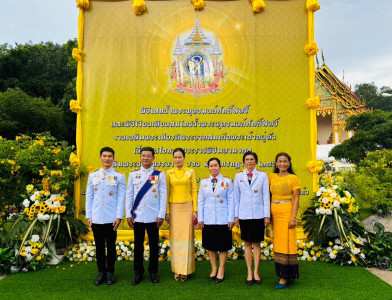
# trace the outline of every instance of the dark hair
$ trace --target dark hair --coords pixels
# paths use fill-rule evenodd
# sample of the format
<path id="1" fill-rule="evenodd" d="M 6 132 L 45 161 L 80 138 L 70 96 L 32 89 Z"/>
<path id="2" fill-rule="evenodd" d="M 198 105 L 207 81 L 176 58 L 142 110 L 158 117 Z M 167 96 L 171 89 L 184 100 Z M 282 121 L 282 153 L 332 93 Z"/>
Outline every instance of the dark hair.
<path id="1" fill-rule="evenodd" d="M 243 158 L 243 163 L 245 163 L 245 160 L 246 156 L 250 155 L 254 157 L 257 164 L 258 162 L 258 157 L 256 153 L 251 151 L 248 151 L 244 153 Z"/>
<path id="2" fill-rule="evenodd" d="M 151 152 L 153 157 L 155 156 L 155 152 L 154 148 L 150 147 L 145 147 L 141 148 L 140 154 L 142 154 L 143 151 L 147 151 Z"/>
<path id="3" fill-rule="evenodd" d="M 277 154 L 275 158 L 275 162 L 274 173 L 279 173 L 279 169 L 277 168 L 276 163 L 279 157 L 282 156 L 286 157 L 288 160 L 290 164 L 290 166 L 287 171 L 291 174 L 292 174 L 296 175 L 295 174 L 292 168 L 291 158 L 290 155 L 284 152 L 281 152 Z"/>
<path id="4" fill-rule="evenodd" d="M 209 168 L 209 166 L 210 162 L 215 160 L 215 162 L 216 160 L 219 166 L 220 167 L 221 167 L 221 163 L 219 159 L 214 157 L 209 159 L 207 164 Z"/>
<path id="5" fill-rule="evenodd" d="M 115 152 L 112 148 L 108 147 L 103 147 L 100 151 L 100 156 L 102 156 L 102 153 L 105 152 L 111 152 L 113 154 L 113 158 L 115 156 Z"/>
<path id="6" fill-rule="evenodd" d="M 185 150 L 182 148 L 175 148 L 173 151 L 173 157 L 176 152 L 181 152 L 184 158 L 185 158 Z"/>

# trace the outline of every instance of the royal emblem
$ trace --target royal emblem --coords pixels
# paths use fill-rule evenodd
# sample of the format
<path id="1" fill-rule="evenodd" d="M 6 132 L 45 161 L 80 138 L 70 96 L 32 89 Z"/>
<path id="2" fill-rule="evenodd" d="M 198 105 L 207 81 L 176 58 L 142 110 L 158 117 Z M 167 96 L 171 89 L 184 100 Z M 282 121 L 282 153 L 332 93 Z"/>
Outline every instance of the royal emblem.
<path id="1" fill-rule="evenodd" d="M 220 46 L 217 34 L 213 43 L 204 32 L 201 27 L 198 14 L 196 14 L 195 24 L 191 34 L 182 42 L 179 35 L 177 38 L 173 55 L 173 61 L 170 69 L 168 69 L 169 77 L 169 83 L 173 85 L 172 89 L 175 93 L 192 95 L 197 98 L 209 94 L 215 94 L 222 91 L 227 80 L 225 79 L 229 69 L 224 67 L 222 56 L 223 53 Z"/>

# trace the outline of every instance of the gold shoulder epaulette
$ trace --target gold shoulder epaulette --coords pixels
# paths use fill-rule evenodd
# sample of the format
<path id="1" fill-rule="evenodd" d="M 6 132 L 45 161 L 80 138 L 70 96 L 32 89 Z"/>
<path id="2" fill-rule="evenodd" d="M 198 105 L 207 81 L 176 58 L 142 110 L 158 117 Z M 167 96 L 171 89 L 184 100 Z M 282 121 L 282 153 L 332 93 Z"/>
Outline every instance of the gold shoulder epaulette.
<path id="1" fill-rule="evenodd" d="M 231 179 L 231 177 L 225 176 L 222 177 L 232 180 Z"/>
<path id="2" fill-rule="evenodd" d="M 119 173 L 124 174 L 124 172 L 117 169 L 114 169 L 115 171 Z"/>
<path id="3" fill-rule="evenodd" d="M 164 170 L 155 168 L 153 169 L 156 170 L 160 172 L 164 172 Z"/>
<path id="4" fill-rule="evenodd" d="M 140 170 L 140 168 L 134 168 L 136 169 L 131 169 L 130 172 L 134 172 Z"/>
<path id="5" fill-rule="evenodd" d="M 99 168 L 94 168 L 96 169 L 91 169 L 93 170 L 89 173 L 93 173 L 99 170 Z"/>
<path id="6" fill-rule="evenodd" d="M 242 173 L 244 171 L 242 170 L 241 170 L 236 173 Z"/>
<path id="7" fill-rule="evenodd" d="M 202 180 L 207 179 L 210 177 L 205 177 L 203 178 L 202 179 Z"/>
<path id="8" fill-rule="evenodd" d="M 261 169 L 256 169 L 260 172 L 265 172 L 265 171 Z"/>

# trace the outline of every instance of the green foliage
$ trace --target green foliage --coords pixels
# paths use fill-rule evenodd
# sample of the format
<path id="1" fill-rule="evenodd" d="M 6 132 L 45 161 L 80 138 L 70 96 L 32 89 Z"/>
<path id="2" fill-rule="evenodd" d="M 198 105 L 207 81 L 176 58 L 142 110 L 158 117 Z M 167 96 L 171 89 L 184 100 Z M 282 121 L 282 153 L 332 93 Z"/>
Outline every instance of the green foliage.
<path id="1" fill-rule="evenodd" d="M 54 44 L 51 42 L 36 44 L 29 43 L 25 44 L 18 44 L 14 47 L 7 45 L 0 46 L 0 91 L 5 91 L 9 88 L 20 88 L 32 97 L 50 98 L 53 104 L 57 104 L 63 97 L 65 89 L 76 75 L 77 66 L 77 62 L 73 60 L 71 54 L 73 48 L 77 48 L 77 42 L 75 38 L 62 45 Z"/>
<path id="2" fill-rule="evenodd" d="M 383 150 L 368 153 L 367 157 L 359 163 L 355 171 L 350 172 L 346 174 L 347 181 L 353 188 L 359 199 L 362 203 L 370 204 L 373 209 L 376 210 L 381 209 L 385 215 L 392 210 L 392 150 Z"/>
<path id="3" fill-rule="evenodd" d="M 372 113 L 363 113 L 359 115 L 351 117 L 347 119 L 346 130 L 353 131 L 355 133 L 353 137 L 336 146 L 330 151 L 329 155 L 334 157 L 337 159 L 346 159 L 353 163 L 358 163 L 365 158 L 368 152 L 385 149 L 392 149 L 392 113 L 377 110 Z"/>
<path id="4" fill-rule="evenodd" d="M 0 248 L 0 274 L 7 273 L 9 272 L 11 266 L 11 262 L 13 258 L 13 250 L 9 248 Z"/>
<path id="5" fill-rule="evenodd" d="M 385 232 L 385 229 L 383 225 L 379 223 L 375 223 L 373 228 L 376 233 L 369 232 L 366 240 L 363 245 L 364 252 L 366 256 L 367 262 L 371 265 L 378 267 L 382 269 L 387 269 L 391 268 L 392 250 L 392 232 Z"/>
<path id="6" fill-rule="evenodd" d="M 381 96 L 382 93 L 391 93 L 392 89 L 389 87 L 383 87 L 379 90 L 374 83 L 365 83 L 356 85 L 354 93 L 362 100 L 366 100 L 366 106 L 371 109 L 378 109 L 386 111 L 392 111 L 392 102 L 390 98 L 386 98 Z"/>
<path id="7" fill-rule="evenodd" d="M 41 98 L 33 98 L 18 88 L 16 89 L 8 89 L 4 93 L 0 93 L 0 131 L 2 136 L 9 139 L 13 138 L 20 133 L 27 134 L 31 134 L 50 130 L 53 135 L 62 138 L 65 130 L 65 124 L 63 118 L 63 113 L 60 108 L 54 106 L 49 100 L 45 100 Z"/>

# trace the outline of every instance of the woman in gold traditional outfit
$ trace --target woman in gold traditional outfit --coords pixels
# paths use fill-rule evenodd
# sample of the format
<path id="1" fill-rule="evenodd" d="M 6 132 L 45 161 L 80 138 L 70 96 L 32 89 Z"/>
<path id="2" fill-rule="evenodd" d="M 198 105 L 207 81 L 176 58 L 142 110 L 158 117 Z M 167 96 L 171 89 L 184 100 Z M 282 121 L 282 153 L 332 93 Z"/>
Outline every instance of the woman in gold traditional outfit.
<path id="1" fill-rule="evenodd" d="M 194 223 L 197 219 L 197 189 L 195 171 L 184 166 L 185 156 L 185 151 L 181 148 L 176 148 L 173 152 L 173 156 L 175 168 L 168 170 L 166 175 L 167 179 L 168 202 L 167 209 L 166 219 L 170 226 L 171 269 L 175 273 L 174 278 L 177 280 L 187 281 L 189 275 L 195 271 L 195 267 Z"/>
<path id="2" fill-rule="evenodd" d="M 297 251 L 297 246 L 296 225 L 300 194 L 301 183 L 298 177 L 293 172 L 291 161 L 291 157 L 286 153 L 282 152 L 277 154 L 275 160 L 275 166 L 274 173 L 270 174 L 269 178 L 271 197 L 271 208 L 273 232 L 274 255 L 276 274 L 280 279 L 275 287 L 278 289 L 285 288 L 290 282 L 299 277 L 299 273 Z"/>

